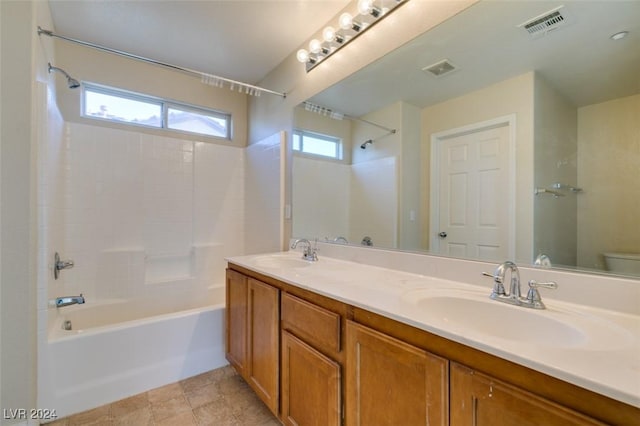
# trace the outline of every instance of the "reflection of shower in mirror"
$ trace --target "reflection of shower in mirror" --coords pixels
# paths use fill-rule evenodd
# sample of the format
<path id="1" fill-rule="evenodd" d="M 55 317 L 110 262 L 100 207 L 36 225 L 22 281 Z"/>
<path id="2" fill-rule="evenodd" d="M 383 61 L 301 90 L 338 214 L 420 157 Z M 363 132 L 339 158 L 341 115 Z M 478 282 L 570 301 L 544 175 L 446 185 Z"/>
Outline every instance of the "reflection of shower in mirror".
<path id="1" fill-rule="evenodd" d="M 389 129 L 388 133 L 373 139 L 369 139 L 367 140 L 363 143 L 360 146 L 361 149 L 366 149 L 368 144 L 372 144 L 373 142 L 383 138 L 390 135 L 394 134 L 398 131 L 395 129 Z"/>
<path id="2" fill-rule="evenodd" d="M 361 149 L 366 149 L 366 148 L 368 144 L 372 144 L 374 140 L 370 139 L 368 140 L 367 140 L 362 144 L 360 146 Z"/>

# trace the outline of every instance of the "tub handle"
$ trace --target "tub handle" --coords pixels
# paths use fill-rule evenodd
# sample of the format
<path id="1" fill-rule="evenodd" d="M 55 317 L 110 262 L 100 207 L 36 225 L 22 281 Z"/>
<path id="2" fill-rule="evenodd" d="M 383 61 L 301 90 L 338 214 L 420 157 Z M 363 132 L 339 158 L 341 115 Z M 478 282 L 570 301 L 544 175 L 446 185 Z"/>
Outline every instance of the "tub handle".
<path id="1" fill-rule="evenodd" d="M 74 264 L 74 260 L 61 260 L 58 252 L 56 252 L 54 256 L 54 279 L 58 280 L 60 273 L 61 270 L 73 268 Z"/>

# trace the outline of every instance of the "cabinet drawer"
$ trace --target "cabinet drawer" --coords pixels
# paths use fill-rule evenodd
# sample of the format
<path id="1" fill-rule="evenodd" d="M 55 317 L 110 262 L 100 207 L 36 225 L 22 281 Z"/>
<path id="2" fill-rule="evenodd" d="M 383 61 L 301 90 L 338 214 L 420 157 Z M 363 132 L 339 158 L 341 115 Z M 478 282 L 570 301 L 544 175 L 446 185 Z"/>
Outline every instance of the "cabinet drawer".
<path id="1" fill-rule="evenodd" d="M 340 350 L 340 315 L 305 301 L 289 294 L 284 293 L 281 300 L 281 312 L 282 328 L 292 332 L 295 335 L 319 349 L 325 349 L 338 353 Z"/>

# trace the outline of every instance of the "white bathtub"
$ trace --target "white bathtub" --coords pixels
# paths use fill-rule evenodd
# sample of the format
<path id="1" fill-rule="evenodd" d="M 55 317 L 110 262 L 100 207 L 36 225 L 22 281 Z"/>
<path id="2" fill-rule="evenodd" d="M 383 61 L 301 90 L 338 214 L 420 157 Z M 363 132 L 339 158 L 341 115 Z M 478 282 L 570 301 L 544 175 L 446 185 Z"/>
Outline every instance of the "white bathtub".
<path id="1" fill-rule="evenodd" d="M 87 303 L 83 305 L 60 308 L 60 312 L 49 332 L 49 342 L 41 354 L 45 366 L 39 377 L 39 407 L 57 410 L 58 418 L 93 408 L 207 371 L 227 364 L 224 355 L 224 286 L 211 289 L 213 304 L 166 314 L 158 314 L 172 304 L 129 302 Z M 71 321 L 74 330 L 69 331 L 63 330 L 62 325 L 65 320 Z M 182 301 L 176 301 L 181 308 L 186 307 Z"/>

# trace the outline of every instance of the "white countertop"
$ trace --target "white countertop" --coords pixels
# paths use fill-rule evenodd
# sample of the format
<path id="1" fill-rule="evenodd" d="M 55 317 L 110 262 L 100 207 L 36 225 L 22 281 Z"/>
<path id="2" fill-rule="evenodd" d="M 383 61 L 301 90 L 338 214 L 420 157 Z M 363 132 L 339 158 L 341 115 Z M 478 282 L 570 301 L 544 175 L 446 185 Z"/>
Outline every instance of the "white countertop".
<path id="1" fill-rule="evenodd" d="M 547 310 L 533 310 L 488 300 L 492 283 L 487 282 L 485 287 L 325 257 L 316 262 L 302 262 L 299 252 L 280 252 L 276 253 L 231 257 L 227 261 L 287 283 L 387 317 L 519 364 L 640 408 L 640 316 L 544 298 Z M 456 300 L 470 301 L 471 305 L 461 304 L 461 311 L 438 309 L 432 303 L 427 309 L 423 297 L 436 297 L 428 302 L 444 303 L 453 295 Z M 505 314 L 530 318 L 530 327 L 516 331 L 514 324 L 501 321 Z M 476 306 L 485 309 L 484 303 L 496 304 L 495 314 L 476 316 L 469 312 Z M 551 324 L 554 331 L 547 336 L 535 332 L 536 325 Z M 563 336 L 566 330 L 580 330 L 585 332 Z M 496 327 L 489 333 L 482 331 L 494 322 Z M 524 279 L 522 293 L 526 294 Z"/>

